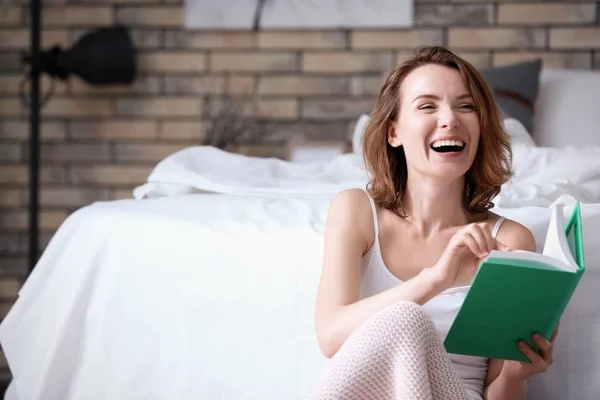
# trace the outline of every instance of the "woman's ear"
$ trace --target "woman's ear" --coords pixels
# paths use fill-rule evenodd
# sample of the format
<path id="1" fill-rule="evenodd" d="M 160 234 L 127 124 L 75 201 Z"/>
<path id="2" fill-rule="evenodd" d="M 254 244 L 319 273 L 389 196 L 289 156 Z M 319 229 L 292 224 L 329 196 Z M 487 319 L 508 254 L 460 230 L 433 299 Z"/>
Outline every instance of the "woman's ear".
<path id="1" fill-rule="evenodd" d="M 393 147 L 398 147 L 402 145 L 401 141 L 398 134 L 397 126 L 396 121 L 390 120 L 388 120 L 387 127 L 387 133 L 388 143 Z"/>

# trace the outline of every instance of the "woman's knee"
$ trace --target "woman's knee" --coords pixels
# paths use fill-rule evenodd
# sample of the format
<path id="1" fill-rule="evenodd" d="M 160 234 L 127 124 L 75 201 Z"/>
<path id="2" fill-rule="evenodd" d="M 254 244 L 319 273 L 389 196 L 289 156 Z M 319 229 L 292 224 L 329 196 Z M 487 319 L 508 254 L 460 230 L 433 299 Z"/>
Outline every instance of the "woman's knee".
<path id="1" fill-rule="evenodd" d="M 410 301 L 401 301 L 385 308 L 370 317 L 364 324 L 362 328 L 367 335 L 374 336 L 390 340 L 396 340 L 397 335 L 418 335 L 430 331 L 435 331 L 435 326 L 431 318 L 423 309 L 420 305 Z"/>
<path id="2" fill-rule="evenodd" d="M 416 323 L 431 323 L 433 326 L 433 322 L 431 318 L 418 303 L 410 301 L 400 301 L 389 306 L 383 309 L 371 317 L 374 319 L 380 320 L 386 323 L 392 320 L 396 326 L 397 324 L 413 326 Z"/>

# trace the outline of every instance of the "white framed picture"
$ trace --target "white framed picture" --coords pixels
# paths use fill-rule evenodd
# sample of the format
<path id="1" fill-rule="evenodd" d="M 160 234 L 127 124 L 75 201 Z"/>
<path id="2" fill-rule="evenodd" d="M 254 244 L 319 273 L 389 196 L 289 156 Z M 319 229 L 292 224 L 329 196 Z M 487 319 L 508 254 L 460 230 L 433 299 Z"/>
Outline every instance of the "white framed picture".
<path id="1" fill-rule="evenodd" d="M 185 28 L 199 30 L 233 30 L 256 29 L 319 29 L 352 28 L 400 28 L 413 26 L 413 0 L 185 0 Z"/>

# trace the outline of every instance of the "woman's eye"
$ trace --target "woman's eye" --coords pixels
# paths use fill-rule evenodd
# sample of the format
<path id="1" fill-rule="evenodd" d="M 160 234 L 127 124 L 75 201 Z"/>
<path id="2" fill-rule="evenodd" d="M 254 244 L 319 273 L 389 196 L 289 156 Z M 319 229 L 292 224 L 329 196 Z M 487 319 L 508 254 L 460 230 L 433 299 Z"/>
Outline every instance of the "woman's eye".
<path id="1" fill-rule="evenodd" d="M 471 104 L 465 104 L 460 108 L 471 110 L 475 110 L 475 106 Z"/>
<path id="2" fill-rule="evenodd" d="M 418 108 L 422 110 L 428 109 L 432 109 L 434 108 L 433 105 L 427 104 L 425 105 L 423 105 Z"/>

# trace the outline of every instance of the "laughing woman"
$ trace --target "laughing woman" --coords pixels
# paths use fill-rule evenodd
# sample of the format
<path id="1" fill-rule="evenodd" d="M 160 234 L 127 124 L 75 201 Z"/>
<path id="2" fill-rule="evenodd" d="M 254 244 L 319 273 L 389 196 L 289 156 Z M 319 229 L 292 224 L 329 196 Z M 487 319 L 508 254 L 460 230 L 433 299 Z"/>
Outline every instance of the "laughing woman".
<path id="1" fill-rule="evenodd" d="M 483 78 L 472 65 L 443 47 L 419 47 L 412 56 L 390 73 L 381 89 L 362 141 L 362 150 L 371 178 L 367 188 L 346 190 L 338 194 L 331 203 L 326 227 L 324 263 L 317 297 L 316 324 L 318 342 L 324 354 L 332 360 L 313 393 L 314 399 L 395 398 L 410 396 L 417 398 L 516 400 L 525 399 L 527 378 L 544 371 L 552 362 L 552 338 L 533 338 L 543 352 L 540 356 L 528 347 L 520 349 L 532 362 L 524 363 L 445 353 L 442 343 L 466 295 L 481 259 L 494 249 L 518 249 L 536 251 L 535 238 L 525 226 L 491 212 L 492 200 L 510 177 L 511 154 L 509 137 L 503 128 L 499 109 Z"/>

